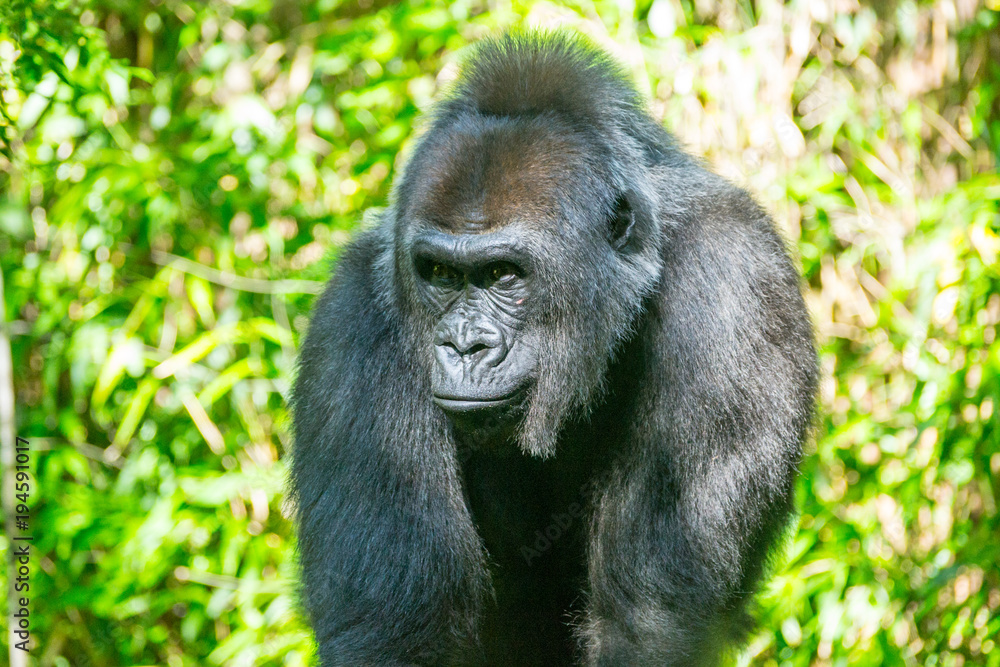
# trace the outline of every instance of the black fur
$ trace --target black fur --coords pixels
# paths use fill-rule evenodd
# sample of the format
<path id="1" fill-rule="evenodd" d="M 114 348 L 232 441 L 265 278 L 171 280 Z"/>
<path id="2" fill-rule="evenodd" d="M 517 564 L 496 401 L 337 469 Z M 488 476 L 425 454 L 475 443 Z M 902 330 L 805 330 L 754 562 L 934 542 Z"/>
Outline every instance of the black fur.
<path id="1" fill-rule="evenodd" d="M 745 610 L 770 550 L 792 511 L 792 483 L 813 410 L 817 362 L 797 276 L 769 218 L 746 193 L 700 167 L 650 117 L 620 69 L 595 48 L 568 34 L 510 34 L 479 44 L 430 121 L 377 225 L 359 236 L 341 258 L 330 285 L 316 305 L 294 389 L 295 451 L 292 476 L 305 595 L 324 665 L 397 664 L 486 665 L 714 665 L 738 645 L 748 626 Z M 430 229 L 462 251 L 478 238 L 514 238 L 528 254 L 524 298 L 498 328 L 518 342 L 528 390 L 513 417 L 476 412 L 465 422 L 449 418 L 432 397 L 433 337 L 442 313 L 414 259 L 416 237 Z"/>

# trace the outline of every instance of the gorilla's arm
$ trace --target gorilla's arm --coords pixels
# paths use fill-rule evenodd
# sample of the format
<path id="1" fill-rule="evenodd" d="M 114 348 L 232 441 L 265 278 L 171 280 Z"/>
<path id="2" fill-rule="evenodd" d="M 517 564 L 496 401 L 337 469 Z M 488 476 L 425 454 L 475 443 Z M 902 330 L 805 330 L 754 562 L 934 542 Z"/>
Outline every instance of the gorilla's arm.
<path id="1" fill-rule="evenodd" d="M 466 655 L 486 583 L 481 545 L 464 504 L 444 418 L 430 403 L 426 369 L 418 368 L 388 295 L 375 280 L 377 259 L 385 249 L 377 231 L 364 234 L 341 256 L 335 279 L 318 302 L 302 351 L 294 398 L 296 441 L 292 471 L 300 527 L 299 540 L 305 602 L 313 621 L 323 664 L 456 664 L 455 655 Z"/>
<path id="2" fill-rule="evenodd" d="M 710 175 L 694 175 L 700 183 L 684 184 L 693 174 L 677 174 L 667 180 L 673 189 L 694 193 L 685 201 L 666 202 L 666 209 L 679 212 L 665 242 L 663 283 L 643 319 L 634 345 L 623 350 L 621 371 L 626 383 L 644 388 L 631 407 L 628 447 L 596 503 L 590 555 L 591 608 L 584 634 L 591 664 L 717 665 L 722 649 L 748 627 L 744 610 L 769 550 L 790 513 L 793 481 L 801 444 L 811 423 L 816 377 L 815 357 L 796 275 L 767 217 L 745 193 Z"/>

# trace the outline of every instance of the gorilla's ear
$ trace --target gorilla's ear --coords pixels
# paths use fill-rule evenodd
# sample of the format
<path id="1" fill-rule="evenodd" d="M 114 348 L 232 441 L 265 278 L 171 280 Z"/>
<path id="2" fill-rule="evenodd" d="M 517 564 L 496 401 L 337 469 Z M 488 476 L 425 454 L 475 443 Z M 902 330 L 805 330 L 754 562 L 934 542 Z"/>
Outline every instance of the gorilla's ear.
<path id="1" fill-rule="evenodd" d="M 613 247 L 617 250 L 621 250 L 626 246 L 632 235 L 635 224 L 635 214 L 629 198 L 627 194 L 622 193 L 618 195 L 614 204 L 610 221 L 611 241 Z"/>

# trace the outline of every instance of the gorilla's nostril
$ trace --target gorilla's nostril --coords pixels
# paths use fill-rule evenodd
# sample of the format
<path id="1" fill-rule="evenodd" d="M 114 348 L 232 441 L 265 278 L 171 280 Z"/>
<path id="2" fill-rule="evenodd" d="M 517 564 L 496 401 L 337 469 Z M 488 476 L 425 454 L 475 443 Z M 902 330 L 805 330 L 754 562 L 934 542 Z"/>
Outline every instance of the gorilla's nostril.
<path id="1" fill-rule="evenodd" d="M 467 346 L 458 344 L 452 341 L 442 341 L 436 344 L 440 347 L 447 348 L 457 357 L 471 357 L 480 353 L 493 349 L 492 346 L 482 343 L 475 343 Z"/>
<path id="2" fill-rule="evenodd" d="M 449 355 L 453 358 L 458 359 L 462 357 L 463 355 L 462 351 L 459 349 L 457 345 L 450 341 L 444 341 L 437 343 L 439 348 L 444 348 L 448 351 L 445 354 Z"/>

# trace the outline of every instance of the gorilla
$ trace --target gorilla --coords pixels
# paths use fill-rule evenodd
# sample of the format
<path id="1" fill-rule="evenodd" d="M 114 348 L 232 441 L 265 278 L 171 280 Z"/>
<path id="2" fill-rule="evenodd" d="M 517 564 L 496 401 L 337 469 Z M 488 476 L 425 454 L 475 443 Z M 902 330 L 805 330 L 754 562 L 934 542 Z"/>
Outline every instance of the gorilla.
<path id="1" fill-rule="evenodd" d="M 789 254 L 768 216 L 747 193 L 708 171 L 652 119 L 621 68 L 584 38 L 564 33 L 516 32 L 479 42 L 429 117 L 386 207 L 342 254 L 328 287 L 318 300 L 301 351 L 293 398 L 295 447 L 290 479 L 299 528 L 302 592 L 324 665 L 717 665 L 732 656 L 749 629 L 749 602 L 793 510 L 793 485 L 802 445 L 811 432 L 818 370 L 811 326 Z"/>

